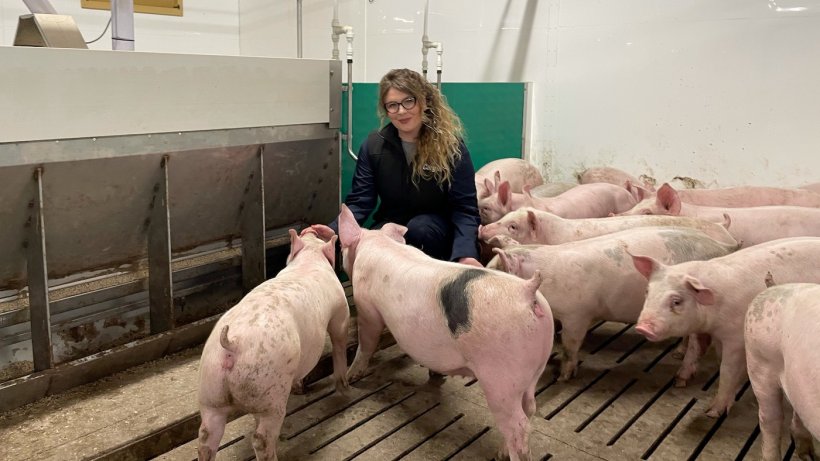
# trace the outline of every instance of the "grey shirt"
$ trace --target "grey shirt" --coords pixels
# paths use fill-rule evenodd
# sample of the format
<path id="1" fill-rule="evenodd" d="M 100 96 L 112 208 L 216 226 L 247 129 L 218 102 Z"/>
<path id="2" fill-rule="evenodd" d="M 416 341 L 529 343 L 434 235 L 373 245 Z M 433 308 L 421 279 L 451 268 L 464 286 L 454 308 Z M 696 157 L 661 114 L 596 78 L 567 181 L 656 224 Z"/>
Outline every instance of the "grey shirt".
<path id="1" fill-rule="evenodd" d="M 417 146 L 415 142 L 408 142 L 402 140 L 402 145 L 405 155 L 406 160 L 408 165 L 410 165 L 416 154 L 417 150 Z"/>

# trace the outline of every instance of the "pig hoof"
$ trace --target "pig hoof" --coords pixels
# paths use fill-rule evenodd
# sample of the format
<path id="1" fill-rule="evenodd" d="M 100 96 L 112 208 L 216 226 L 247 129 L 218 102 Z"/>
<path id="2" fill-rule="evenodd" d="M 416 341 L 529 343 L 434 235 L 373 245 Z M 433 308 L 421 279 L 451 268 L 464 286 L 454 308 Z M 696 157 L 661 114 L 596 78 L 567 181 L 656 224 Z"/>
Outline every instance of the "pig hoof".
<path id="1" fill-rule="evenodd" d="M 802 461 L 817 461 L 820 457 L 813 450 L 813 446 L 810 438 L 809 440 L 805 441 L 801 440 L 795 440 L 795 446 L 796 444 L 794 455 L 795 453 L 796 458 Z"/>
<path id="2" fill-rule="evenodd" d="M 680 377 L 675 377 L 675 379 L 674 386 L 678 388 L 682 388 L 687 386 L 688 380 L 688 379 Z"/>
<path id="3" fill-rule="evenodd" d="M 299 382 L 293 383 L 291 390 L 292 394 L 297 395 L 304 395 L 306 392 L 306 387 L 300 380 Z"/>
<path id="4" fill-rule="evenodd" d="M 724 411 L 722 411 L 716 407 L 713 407 L 708 409 L 705 413 L 707 417 L 712 418 L 719 418 L 723 412 Z"/>
<path id="5" fill-rule="evenodd" d="M 428 370 L 428 383 L 434 385 L 440 385 L 444 383 L 446 376 L 445 374 L 442 374 L 429 369 Z"/>
<path id="6" fill-rule="evenodd" d="M 335 386 L 336 391 L 344 395 L 345 395 L 349 392 L 350 388 L 348 381 L 346 379 L 344 380 L 340 380 L 336 381 Z"/>
<path id="7" fill-rule="evenodd" d="M 672 353 L 671 357 L 677 360 L 681 360 L 683 359 L 685 355 L 685 351 L 682 351 L 676 350 Z"/>

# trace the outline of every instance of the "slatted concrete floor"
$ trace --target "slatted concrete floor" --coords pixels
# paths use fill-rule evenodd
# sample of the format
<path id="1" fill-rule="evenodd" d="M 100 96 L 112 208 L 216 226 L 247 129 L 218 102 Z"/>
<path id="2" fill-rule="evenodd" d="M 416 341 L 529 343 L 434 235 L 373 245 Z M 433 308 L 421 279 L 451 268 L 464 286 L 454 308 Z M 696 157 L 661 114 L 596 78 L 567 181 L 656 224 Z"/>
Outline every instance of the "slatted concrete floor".
<path id="1" fill-rule="evenodd" d="M 609 322 L 593 327 L 583 348 L 586 352 L 577 377 L 570 383 L 555 383 L 555 363 L 550 364 L 537 389 L 537 415 L 533 418 L 530 444 L 534 460 L 640 459 L 663 460 L 751 460 L 760 458 L 756 402 L 748 385 L 741 391 L 729 417 L 710 419 L 703 415 L 716 388 L 718 364 L 713 354 L 708 354 L 697 375 L 687 388 L 675 388 L 671 381 L 681 361 L 672 357 L 675 342 L 650 343 L 634 332 L 632 326 Z M 378 353 L 371 365 L 371 374 L 356 384 L 347 397 L 332 392 L 330 380 L 321 380 L 305 396 L 291 396 L 279 446 L 280 460 L 457 460 L 492 459 L 501 438 L 494 426 L 479 386 L 471 380 L 449 377 L 442 383 L 428 383 L 427 372 L 394 346 Z M 219 460 L 253 460 L 249 437 L 254 422 L 247 415 L 230 423 L 222 440 Z M 197 456 L 194 441 L 158 457 L 163 460 L 192 460 Z M 790 449 L 784 459 L 791 459 Z"/>

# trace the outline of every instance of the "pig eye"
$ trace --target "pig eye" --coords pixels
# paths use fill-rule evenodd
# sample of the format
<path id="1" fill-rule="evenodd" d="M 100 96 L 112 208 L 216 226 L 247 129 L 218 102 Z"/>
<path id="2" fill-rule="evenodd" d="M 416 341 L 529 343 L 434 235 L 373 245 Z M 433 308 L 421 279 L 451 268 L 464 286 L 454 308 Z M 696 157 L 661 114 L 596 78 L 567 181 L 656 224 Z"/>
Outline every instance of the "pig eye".
<path id="1" fill-rule="evenodd" d="M 509 227 L 510 230 L 515 231 L 517 230 L 517 226 L 515 224 L 511 224 Z"/>
<path id="2" fill-rule="evenodd" d="M 675 297 L 670 300 L 670 309 L 674 311 L 677 311 L 681 305 L 683 301 L 679 298 Z"/>
<path id="3" fill-rule="evenodd" d="M 651 215 L 652 214 L 650 210 L 648 209 L 642 209 L 641 212 L 641 214 L 647 215 Z"/>

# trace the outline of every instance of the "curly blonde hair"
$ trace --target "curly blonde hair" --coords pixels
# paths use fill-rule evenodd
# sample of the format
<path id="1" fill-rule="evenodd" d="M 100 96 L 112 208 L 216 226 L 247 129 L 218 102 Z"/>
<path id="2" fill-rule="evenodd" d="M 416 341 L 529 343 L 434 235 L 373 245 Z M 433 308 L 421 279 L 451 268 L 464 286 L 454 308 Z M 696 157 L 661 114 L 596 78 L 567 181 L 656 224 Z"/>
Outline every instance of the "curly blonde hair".
<path id="1" fill-rule="evenodd" d="M 383 126 L 387 117 L 384 105 L 387 92 L 392 88 L 412 96 L 421 106 L 422 125 L 417 142 L 417 151 L 413 163 L 412 181 L 418 185 L 418 179 L 434 179 L 440 186 L 452 181 L 453 167 L 461 157 L 460 144 L 464 132 L 462 124 L 459 118 L 447 103 L 445 98 L 437 88 L 431 84 L 419 73 L 409 69 L 393 69 L 383 76 L 379 84 L 379 100 L 378 111 Z"/>

